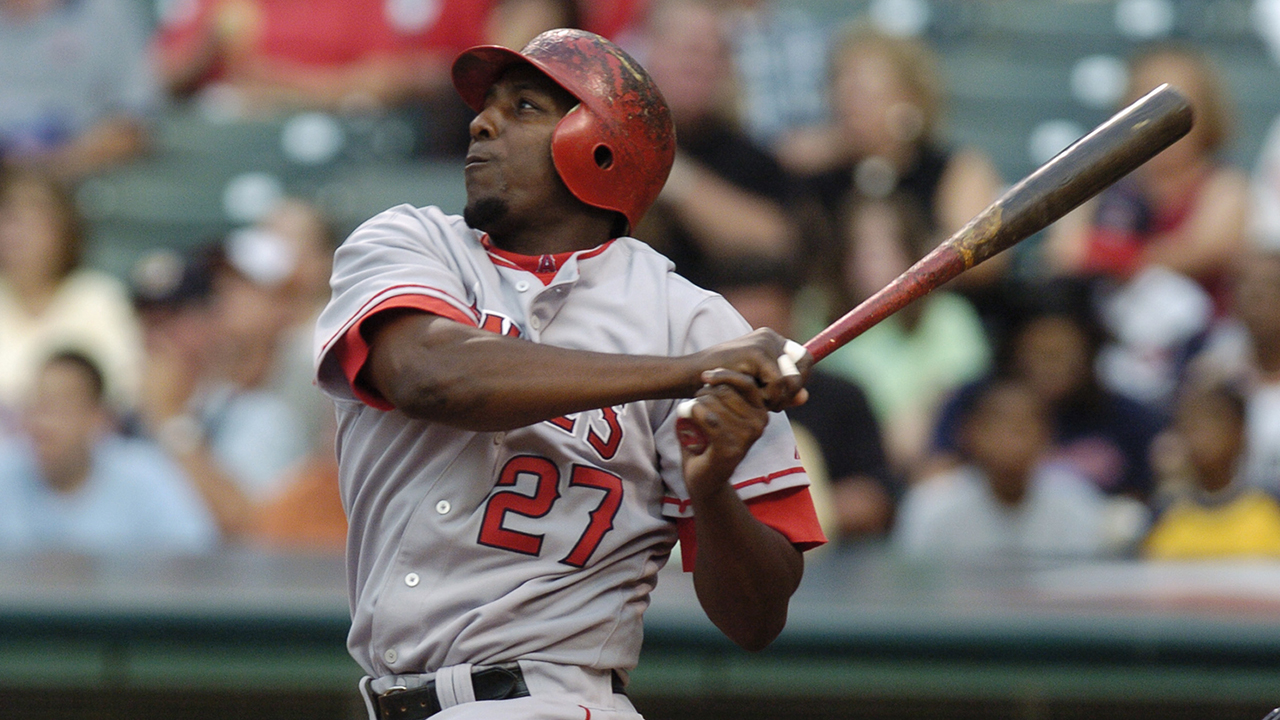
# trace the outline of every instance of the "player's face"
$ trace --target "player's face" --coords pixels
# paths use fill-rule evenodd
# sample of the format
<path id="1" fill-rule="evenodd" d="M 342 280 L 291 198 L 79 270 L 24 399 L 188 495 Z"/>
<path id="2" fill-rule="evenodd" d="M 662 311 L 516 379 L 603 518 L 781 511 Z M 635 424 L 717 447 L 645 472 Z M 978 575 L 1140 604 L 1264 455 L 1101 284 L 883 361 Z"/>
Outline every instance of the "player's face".
<path id="1" fill-rule="evenodd" d="M 467 204 L 464 214 L 469 225 L 495 236 L 537 224 L 538 220 L 578 204 L 556 173 L 551 154 L 551 138 L 556 125 L 578 101 L 531 66 L 517 65 L 508 70 L 487 94 L 484 107 L 470 125 L 471 141 L 465 165 Z"/>

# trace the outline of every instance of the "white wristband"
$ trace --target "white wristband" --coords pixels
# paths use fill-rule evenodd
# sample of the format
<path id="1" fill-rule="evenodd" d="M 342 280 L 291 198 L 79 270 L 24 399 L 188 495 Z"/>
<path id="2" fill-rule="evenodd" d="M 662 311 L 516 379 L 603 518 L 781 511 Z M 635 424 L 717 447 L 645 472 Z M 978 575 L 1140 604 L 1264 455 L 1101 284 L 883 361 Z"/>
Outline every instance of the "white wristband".
<path id="1" fill-rule="evenodd" d="M 777 363 L 783 376 L 800 375 L 800 372 L 797 366 L 798 361 L 802 359 L 806 351 L 804 346 L 791 340 L 787 340 L 784 346 L 784 353 L 777 358 Z"/>

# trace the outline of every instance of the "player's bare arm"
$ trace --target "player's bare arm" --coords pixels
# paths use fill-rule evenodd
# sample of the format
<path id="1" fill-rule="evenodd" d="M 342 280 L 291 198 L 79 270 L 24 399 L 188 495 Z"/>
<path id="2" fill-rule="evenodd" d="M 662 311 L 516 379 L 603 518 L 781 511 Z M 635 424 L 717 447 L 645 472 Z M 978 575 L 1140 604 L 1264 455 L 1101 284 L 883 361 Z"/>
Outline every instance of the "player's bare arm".
<path id="1" fill-rule="evenodd" d="M 756 519 L 729 483 L 730 476 L 769 422 L 763 394 L 751 376 L 722 369 L 707 373 L 708 384 L 698 394 L 698 401 L 693 405 L 692 418 L 709 440 L 705 451 L 700 454 L 683 453 L 684 478 L 694 509 L 697 555 L 693 581 L 700 602 L 711 621 L 736 643 L 748 650 L 761 650 L 776 638 L 785 625 L 789 599 L 799 585 L 803 571 L 803 556 L 783 535 Z"/>
<path id="2" fill-rule="evenodd" d="M 801 377 L 781 374 L 776 361 L 785 340 L 772 331 L 762 330 L 695 354 L 676 358 L 623 355 L 570 350 L 508 338 L 420 311 L 387 312 L 372 318 L 365 333 L 371 349 L 361 380 L 408 416 L 477 431 L 502 431 L 526 426 L 566 414 L 643 400 L 690 397 L 704 384 L 704 372 L 726 367 L 753 379 L 761 406 L 782 409 L 805 401 Z"/>

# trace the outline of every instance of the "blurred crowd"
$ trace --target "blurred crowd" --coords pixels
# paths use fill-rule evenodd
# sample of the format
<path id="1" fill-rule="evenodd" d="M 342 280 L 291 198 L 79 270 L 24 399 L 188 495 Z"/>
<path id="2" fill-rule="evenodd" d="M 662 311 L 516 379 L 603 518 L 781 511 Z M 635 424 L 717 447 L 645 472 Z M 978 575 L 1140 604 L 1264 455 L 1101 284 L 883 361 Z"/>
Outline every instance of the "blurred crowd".
<path id="1" fill-rule="evenodd" d="M 956 146 L 942 124 L 947 88 L 929 43 L 854 15 L 838 28 L 815 22 L 795 5 L 760 0 L 170 0 L 149 20 L 139 0 L 0 0 L 0 549 L 202 551 L 233 543 L 343 552 L 346 527 L 337 489 L 333 410 L 311 381 L 312 325 L 327 298 L 330 257 L 341 237 L 320 204 L 286 197 L 255 222 L 195 248 L 174 248 L 159 236 L 126 278 L 105 274 L 84 261 L 88 231 L 75 202 L 76 183 L 146 155 L 156 120 L 171 107 L 198 102 L 232 118 L 260 118 L 307 109 L 341 113 L 413 108 L 424 154 L 451 158 L 466 149 L 468 113 L 452 90 L 447 71 L 456 52 L 483 41 L 516 47 L 551 26 L 580 26 L 616 39 L 649 69 L 671 106 L 679 134 L 676 162 L 659 200 L 633 234 L 670 256 L 681 274 L 724 295 L 749 321 L 803 341 L 908 268 L 995 199 L 1008 183 L 982 148 Z M 1161 42 L 1134 48 L 1120 107 L 1167 81 L 1184 91 L 1196 109 L 1190 135 L 1016 251 L 993 259 L 894 315 L 830 356 L 813 372 L 810 402 L 790 414 L 824 525 L 838 543 L 880 542 L 909 557 L 982 560 L 1006 557 L 1280 557 L 1280 123 L 1252 168 L 1229 163 L 1234 101 L 1214 61 L 1193 46 Z M 1259 0 L 1258 18 L 1280 17 L 1280 4 Z"/>

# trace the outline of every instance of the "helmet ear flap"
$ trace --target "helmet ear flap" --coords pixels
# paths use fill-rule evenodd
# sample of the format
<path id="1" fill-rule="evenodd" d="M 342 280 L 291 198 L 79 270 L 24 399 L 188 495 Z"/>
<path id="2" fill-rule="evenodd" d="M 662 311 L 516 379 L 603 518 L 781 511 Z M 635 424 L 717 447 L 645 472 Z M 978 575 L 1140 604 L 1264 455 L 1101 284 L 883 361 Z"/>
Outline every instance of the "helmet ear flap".
<path id="1" fill-rule="evenodd" d="M 577 105 L 558 124 L 553 134 L 551 147 L 554 164 L 561 178 L 570 191 L 586 204 L 622 212 L 612 180 L 615 158 L 610 144 L 602 139 L 607 135 L 600 118 L 583 105 Z"/>
<path id="2" fill-rule="evenodd" d="M 644 211 L 653 203 L 666 180 L 674 150 L 674 137 L 666 147 L 645 145 L 628 141 L 626 128 L 609 118 L 602 117 L 584 104 L 574 108 L 557 125 L 552 138 L 552 155 L 556 169 L 564 183 L 574 195 L 588 205 L 619 212 L 626 217 L 631 228 L 636 227 Z"/>

